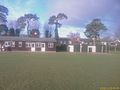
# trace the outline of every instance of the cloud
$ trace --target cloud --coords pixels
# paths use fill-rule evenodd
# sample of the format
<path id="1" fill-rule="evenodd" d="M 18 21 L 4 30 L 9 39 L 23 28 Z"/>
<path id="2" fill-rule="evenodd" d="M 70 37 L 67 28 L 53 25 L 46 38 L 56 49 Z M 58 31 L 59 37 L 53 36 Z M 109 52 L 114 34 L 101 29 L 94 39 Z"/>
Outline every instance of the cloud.
<path id="1" fill-rule="evenodd" d="M 7 0 L 3 0 L 1 1 L 2 5 L 6 6 L 9 10 L 8 20 L 15 20 L 21 16 L 22 16 L 27 13 L 35 13 L 32 11 L 36 11 L 34 10 L 35 8 L 35 6 L 37 2 L 36 2 L 33 0 L 28 0 L 22 1 L 24 0 L 15 0 L 11 1 Z"/>
<path id="2" fill-rule="evenodd" d="M 61 27 L 59 30 L 59 36 L 62 37 L 67 37 L 67 35 L 69 35 L 71 33 L 78 33 L 76 32 L 80 33 L 80 36 L 85 38 L 84 31 L 85 31 L 84 28 L 77 27 L 71 26 L 63 26 L 65 27 Z"/>
<path id="3" fill-rule="evenodd" d="M 58 12 L 62 12 L 69 16 L 67 24 L 80 26 L 81 22 L 84 23 L 85 23 L 90 20 L 97 17 L 103 19 L 101 18 L 109 19 L 109 18 L 113 20 L 113 21 L 116 20 L 114 21 L 120 21 L 120 20 L 118 20 L 118 17 L 120 17 L 120 1 L 118 0 L 68 0 L 70 1 L 66 0 L 52 0 L 52 1 L 50 0 L 50 5 L 53 5 L 50 7 L 50 11 L 49 13 L 50 15 L 60 13 Z"/>
<path id="4" fill-rule="evenodd" d="M 71 28 L 73 29 L 73 28 L 75 29 L 79 27 L 79 28 L 83 28 L 94 18 L 100 18 L 105 25 L 109 27 L 107 28 L 113 32 L 118 26 L 119 28 L 120 18 L 120 0 L 11 0 L 13 1 L 7 0 L 0 0 L 0 4 L 4 5 L 4 6 L 8 7 L 9 11 L 9 15 L 8 17 L 9 21 L 10 19 L 14 20 L 21 16 L 22 16 L 26 13 L 36 13 L 40 18 L 40 22 L 44 23 L 51 15 L 56 15 L 61 12 L 61 13 L 65 13 L 68 17 L 68 20 L 66 20 L 62 21 L 62 24 L 65 25 L 65 26 L 59 30 L 62 31 L 61 29 L 64 29 L 64 32 L 71 31 Z M 64 27 L 67 25 L 71 26 L 69 27 Z M 69 28 L 70 30 L 68 30 Z M 62 33 L 61 31 L 60 33 Z"/>
<path id="5" fill-rule="evenodd" d="M 106 35 L 110 35 L 109 36 L 114 34 L 116 30 L 116 29 L 120 27 L 120 0 L 68 0 L 70 1 L 66 0 L 50 0 L 49 5 L 51 5 L 50 8 L 48 15 L 56 15 L 61 12 L 66 14 L 68 16 L 68 20 L 64 21 L 63 24 L 68 25 L 70 25 L 72 27 L 76 27 L 85 28 L 85 26 L 95 18 L 100 18 L 105 25 L 106 27 L 107 25 L 108 30 Z M 65 32 L 70 31 L 68 27 L 63 31 Z M 63 35 L 65 34 L 63 33 L 62 33 Z"/>

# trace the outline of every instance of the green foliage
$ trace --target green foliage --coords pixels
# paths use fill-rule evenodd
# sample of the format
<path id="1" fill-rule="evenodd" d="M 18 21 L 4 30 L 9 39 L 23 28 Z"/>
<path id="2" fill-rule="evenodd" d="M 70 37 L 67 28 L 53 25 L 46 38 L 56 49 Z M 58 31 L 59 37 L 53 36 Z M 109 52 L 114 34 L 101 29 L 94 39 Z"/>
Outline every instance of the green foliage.
<path id="1" fill-rule="evenodd" d="M 8 9 L 4 6 L 0 5 L 0 21 L 4 23 L 8 22 L 7 21 L 7 17 L 6 17 L 8 14 Z"/>
<path id="2" fill-rule="evenodd" d="M 16 36 L 20 36 L 20 29 L 16 29 Z"/>
<path id="3" fill-rule="evenodd" d="M 35 37 L 39 38 L 40 33 L 38 29 L 32 29 L 31 34 L 30 32 L 30 37 Z"/>
<path id="4" fill-rule="evenodd" d="M 9 31 L 9 35 L 11 36 L 15 36 L 15 32 L 14 28 L 10 28 Z"/>
<path id="5" fill-rule="evenodd" d="M 25 28 L 26 24 L 28 25 L 27 28 L 27 33 L 29 37 L 29 33 L 30 35 L 28 28 L 29 30 L 29 24 L 31 21 L 32 20 L 38 20 L 39 18 L 35 15 L 37 14 L 25 14 L 25 15 L 18 18 L 17 21 L 17 28 L 20 30 L 24 28 Z"/>
<path id="6" fill-rule="evenodd" d="M 36 20 L 40 19 L 35 15 L 37 14 L 25 14 L 24 16 L 26 20 L 32 20 L 30 19 Z"/>
<path id="7" fill-rule="evenodd" d="M 47 23 L 47 24 L 44 25 L 44 36 L 47 38 L 51 38 L 52 36 L 52 26 Z"/>
<path id="8" fill-rule="evenodd" d="M 63 44 L 59 45 L 56 46 L 56 51 L 59 52 L 66 52 L 67 50 L 67 45 Z"/>
<path id="9" fill-rule="evenodd" d="M 4 6 L 0 5 L 0 12 L 5 13 L 7 16 L 8 14 L 8 9 Z"/>
<path id="10" fill-rule="evenodd" d="M 17 21 L 17 29 L 21 29 L 25 28 L 26 24 L 25 23 L 26 20 L 24 16 L 22 16 L 18 18 Z"/>
<path id="11" fill-rule="evenodd" d="M 91 23 L 87 24 L 85 33 L 86 37 L 91 38 L 93 38 L 98 39 L 100 36 L 100 32 L 103 31 L 107 30 L 106 26 L 102 23 L 100 19 L 93 19 L 93 21 Z"/>
<path id="12" fill-rule="evenodd" d="M 68 17 L 63 13 L 59 13 L 57 16 L 57 20 L 67 19 Z"/>
<path id="13" fill-rule="evenodd" d="M 0 35 L 1 33 L 1 32 L 5 32 L 5 36 L 6 35 L 8 31 L 8 28 L 5 24 L 1 24 L 0 27 Z"/>
<path id="14" fill-rule="evenodd" d="M 58 31 L 58 27 L 59 29 L 62 25 L 62 24 L 58 22 L 63 19 L 67 19 L 67 17 L 64 13 L 60 13 L 56 16 L 54 15 L 49 18 L 49 20 L 48 24 L 53 25 L 55 25 L 55 38 L 58 39 L 59 38 Z"/>
<path id="15" fill-rule="evenodd" d="M 46 30 L 45 33 L 45 37 L 47 38 L 51 38 L 52 37 L 52 33 L 48 30 Z"/>

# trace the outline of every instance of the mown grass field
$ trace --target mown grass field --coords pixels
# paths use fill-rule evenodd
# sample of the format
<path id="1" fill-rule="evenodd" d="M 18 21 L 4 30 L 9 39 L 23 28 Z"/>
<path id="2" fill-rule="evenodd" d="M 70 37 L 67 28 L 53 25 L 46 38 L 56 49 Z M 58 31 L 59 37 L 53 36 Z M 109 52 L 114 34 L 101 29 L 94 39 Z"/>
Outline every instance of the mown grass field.
<path id="1" fill-rule="evenodd" d="M 104 87 L 108 88 L 109 87 L 120 87 L 120 54 L 82 54 L 76 53 L 72 54 L 68 53 L 41 53 L 15 52 L 3 52 L 5 53 L 0 53 L 0 90 L 100 90 L 100 88 Z M 105 89 L 108 90 L 110 89 Z"/>

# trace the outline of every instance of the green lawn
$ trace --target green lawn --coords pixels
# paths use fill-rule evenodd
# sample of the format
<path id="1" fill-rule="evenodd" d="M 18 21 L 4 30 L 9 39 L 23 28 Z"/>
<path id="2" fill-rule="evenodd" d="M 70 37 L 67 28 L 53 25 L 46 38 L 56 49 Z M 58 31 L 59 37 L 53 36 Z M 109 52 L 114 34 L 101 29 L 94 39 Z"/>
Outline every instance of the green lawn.
<path id="1" fill-rule="evenodd" d="M 72 54 L 68 53 L 33 53 L 23 52 L 25 53 L 17 52 L 3 52 L 5 53 L 0 53 L 0 90 L 120 90 L 120 89 L 107 89 L 107 88 L 112 87 L 118 87 L 120 88 L 120 54 L 82 54 L 76 53 Z M 102 88 L 106 86 L 106 89 L 99 89 Z"/>

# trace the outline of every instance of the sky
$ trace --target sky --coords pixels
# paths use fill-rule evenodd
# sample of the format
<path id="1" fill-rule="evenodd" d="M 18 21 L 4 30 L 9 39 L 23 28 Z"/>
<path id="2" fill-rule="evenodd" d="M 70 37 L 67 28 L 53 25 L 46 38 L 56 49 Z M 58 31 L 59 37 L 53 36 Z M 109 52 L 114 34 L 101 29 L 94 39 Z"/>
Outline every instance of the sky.
<path id="1" fill-rule="evenodd" d="M 57 15 L 59 13 L 63 13 L 67 15 L 68 17 L 68 19 L 67 20 L 63 20 L 62 23 L 63 24 L 61 28 L 59 29 L 59 33 L 60 37 L 65 37 L 71 32 L 80 32 L 81 37 L 85 37 L 84 33 L 83 33 L 85 30 L 85 26 L 89 23 L 95 18 L 100 18 L 103 23 L 107 26 L 108 29 L 106 33 L 108 34 L 106 35 L 111 35 L 111 37 L 120 25 L 120 0 L 0 0 L 0 5 L 2 5 L 6 6 L 9 10 L 8 20 L 15 20 L 19 17 L 25 15 L 23 14 L 31 13 L 35 14 L 40 18 L 39 20 L 42 25 L 48 21 L 49 17 L 53 15 Z"/>

